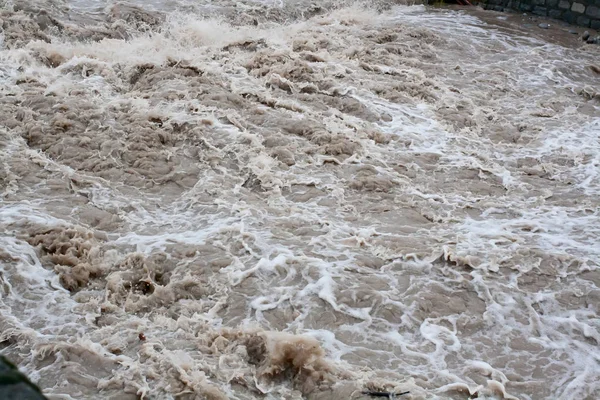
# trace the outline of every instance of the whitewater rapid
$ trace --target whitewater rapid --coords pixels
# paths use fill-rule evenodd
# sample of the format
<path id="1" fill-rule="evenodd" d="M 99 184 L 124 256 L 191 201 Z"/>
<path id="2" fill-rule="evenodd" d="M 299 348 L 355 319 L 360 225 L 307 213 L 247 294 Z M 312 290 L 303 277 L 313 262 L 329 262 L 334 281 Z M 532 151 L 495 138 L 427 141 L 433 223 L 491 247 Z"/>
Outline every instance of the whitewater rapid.
<path id="1" fill-rule="evenodd" d="M 217 1 L 178 0 L 129 3 L 94 0 L 0 2 L 0 352 L 15 361 L 50 399 L 360 399 L 364 390 L 406 392 L 406 399 L 595 399 L 600 397 L 600 102 L 600 47 L 525 31 L 516 19 L 487 12 L 400 5 L 395 2 Z"/>

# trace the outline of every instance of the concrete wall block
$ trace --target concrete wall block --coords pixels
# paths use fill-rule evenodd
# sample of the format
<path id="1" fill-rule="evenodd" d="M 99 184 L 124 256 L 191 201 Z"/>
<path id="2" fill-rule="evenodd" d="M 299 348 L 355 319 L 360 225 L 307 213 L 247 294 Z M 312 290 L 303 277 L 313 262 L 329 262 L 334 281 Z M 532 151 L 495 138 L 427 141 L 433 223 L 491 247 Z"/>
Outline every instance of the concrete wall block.
<path id="1" fill-rule="evenodd" d="M 528 12 L 532 10 L 533 8 L 534 7 L 530 4 L 524 2 L 521 2 L 520 6 L 519 4 L 519 10 L 524 12 Z"/>
<path id="2" fill-rule="evenodd" d="M 582 14 L 586 11 L 585 10 L 586 6 L 584 4 L 576 2 L 574 2 L 571 7 L 571 11 Z"/>
<path id="3" fill-rule="evenodd" d="M 600 7 L 592 6 L 588 6 L 586 10 L 586 15 L 592 18 L 600 18 Z"/>
<path id="4" fill-rule="evenodd" d="M 523 12 L 530 12 L 535 15 L 544 16 L 548 16 L 555 19 L 564 21 L 569 23 L 600 30 L 600 0 L 481 0 L 482 4 L 485 9 L 500 11 L 517 10 Z"/>
<path id="5" fill-rule="evenodd" d="M 569 1 L 565 0 L 560 0 L 559 3 L 559 8 L 564 9 L 570 9 L 571 7 L 571 5 Z"/>
<path id="6" fill-rule="evenodd" d="M 579 16 L 577 19 L 577 24 L 581 26 L 589 27 L 590 23 L 591 22 L 589 18 L 585 16 Z"/>
<path id="7" fill-rule="evenodd" d="M 575 24 L 578 16 L 580 16 L 579 15 L 569 10 L 569 11 L 564 12 L 562 19 L 567 22 L 571 24 Z"/>

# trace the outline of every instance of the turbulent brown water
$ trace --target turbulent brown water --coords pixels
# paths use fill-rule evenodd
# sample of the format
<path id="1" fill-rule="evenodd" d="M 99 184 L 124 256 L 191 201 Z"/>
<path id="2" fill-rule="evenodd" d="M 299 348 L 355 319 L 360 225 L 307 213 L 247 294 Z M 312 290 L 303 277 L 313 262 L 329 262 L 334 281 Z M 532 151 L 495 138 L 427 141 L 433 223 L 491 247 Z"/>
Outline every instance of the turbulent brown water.
<path id="1" fill-rule="evenodd" d="M 407 7 L 384 1 L 357 3 L 287 1 L 255 2 L 171 0 L 128 4 L 97 0 L 1 1 L 0 21 L 0 351 L 17 362 L 51 399 L 360 399 L 365 389 L 410 393 L 406 399 L 600 399 L 600 137 L 600 46 L 568 45 L 521 31 L 513 24 L 460 11 Z"/>

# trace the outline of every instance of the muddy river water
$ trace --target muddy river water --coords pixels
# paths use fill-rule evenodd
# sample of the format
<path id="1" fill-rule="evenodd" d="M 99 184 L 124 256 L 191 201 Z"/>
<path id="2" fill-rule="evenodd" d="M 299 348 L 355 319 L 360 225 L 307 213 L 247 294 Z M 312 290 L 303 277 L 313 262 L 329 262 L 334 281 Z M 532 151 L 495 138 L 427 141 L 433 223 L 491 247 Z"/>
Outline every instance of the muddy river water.
<path id="1" fill-rule="evenodd" d="M 53 399 L 221 399 L 367 399 L 362 390 L 408 392 L 405 399 L 599 399 L 600 391 L 600 46 L 586 45 L 556 22 L 546 31 L 524 17 L 469 10 L 400 5 L 390 1 L 347 2 L 154 0 L 126 3 L 103 0 L 0 1 L 0 352 L 12 359 Z"/>

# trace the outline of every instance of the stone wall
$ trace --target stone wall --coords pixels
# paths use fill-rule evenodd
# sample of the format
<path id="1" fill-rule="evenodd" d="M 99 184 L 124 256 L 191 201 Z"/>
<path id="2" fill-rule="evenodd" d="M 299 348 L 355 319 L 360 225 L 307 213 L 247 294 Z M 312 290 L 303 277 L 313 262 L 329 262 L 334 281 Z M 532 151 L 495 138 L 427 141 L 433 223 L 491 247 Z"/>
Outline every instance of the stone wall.
<path id="1" fill-rule="evenodd" d="M 540 16 L 546 16 L 568 22 L 568 23 L 600 30 L 600 0 L 481 0 L 484 8 L 499 11 L 503 11 L 510 10 L 531 13 Z"/>

